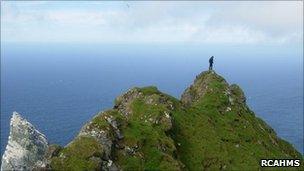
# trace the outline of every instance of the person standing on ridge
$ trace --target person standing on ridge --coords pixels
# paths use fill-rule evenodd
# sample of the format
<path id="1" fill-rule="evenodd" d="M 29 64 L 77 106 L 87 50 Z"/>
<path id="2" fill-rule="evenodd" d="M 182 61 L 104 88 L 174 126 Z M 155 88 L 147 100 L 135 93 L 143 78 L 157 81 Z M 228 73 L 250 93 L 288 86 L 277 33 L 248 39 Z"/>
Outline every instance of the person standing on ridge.
<path id="1" fill-rule="evenodd" d="M 209 70 L 212 70 L 213 68 L 213 60 L 214 56 L 212 56 L 209 60 Z"/>

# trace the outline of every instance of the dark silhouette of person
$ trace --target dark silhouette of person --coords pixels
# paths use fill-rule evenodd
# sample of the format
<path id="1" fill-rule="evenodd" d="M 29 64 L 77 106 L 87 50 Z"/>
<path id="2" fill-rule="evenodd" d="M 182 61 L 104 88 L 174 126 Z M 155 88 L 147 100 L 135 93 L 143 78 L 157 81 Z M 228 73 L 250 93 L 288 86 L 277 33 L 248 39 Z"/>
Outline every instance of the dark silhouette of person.
<path id="1" fill-rule="evenodd" d="M 212 56 L 209 60 L 209 70 L 212 70 L 213 68 L 213 60 L 214 56 Z"/>

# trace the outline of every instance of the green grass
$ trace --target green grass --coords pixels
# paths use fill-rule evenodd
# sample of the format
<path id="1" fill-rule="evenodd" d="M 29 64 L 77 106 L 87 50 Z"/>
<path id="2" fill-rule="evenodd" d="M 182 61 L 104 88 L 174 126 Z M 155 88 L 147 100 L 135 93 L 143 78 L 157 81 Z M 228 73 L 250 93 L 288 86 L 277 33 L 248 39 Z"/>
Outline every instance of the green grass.
<path id="1" fill-rule="evenodd" d="M 51 165 L 52 169 L 55 170 L 70 170 L 72 171 L 95 170 L 100 168 L 100 164 L 96 161 L 92 160 L 92 157 L 101 158 L 103 153 L 103 149 L 101 144 L 91 137 L 86 137 L 82 136 L 84 137 L 79 137 L 77 138 L 70 144 L 61 151 L 57 157 L 52 158 Z"/>
<path id="2" fill-rule="evenodd" d="M 189 170 L 219 170 L 225 168 L 228 170 L 259 170 L 259 160 L 262 158 L 286 158 L 285 152 L 290 157 L 302 158 L 300 154 L 295 154 L 293 148 L 287 143 L 278 139 L 273 130 L 262 121 L 254 116 L 247 108 L 244 104 L 230 105 L 229 98 L 225 93 L 229 86 L 220 78 L 216 75 L 208 73 L 202 75 L 204 80 L 208 80 L 208 87 L 202 97 L 198 97 L 196 101 L 189 107 L 184 110 L 178 109 L 173 112 L 174 126 L 172 133 L 174 141 L 182 145 L 177 147 L 179 157 Z M 235 100 L 239 99 L 243 96 L 243 92 L 235 87 L 232 95 Z M 200 85 L 194 85 L 191 91 L 196 92 Z M 278 145 L 274 144 L 271 139 L 278 140 Z M 231 107 L 231 111 L 225 111 L 226 107 Z M 259 128 L 259 123 L 264 130 Z M 203 81 L 197 80 L 197 84 Z"/>
<path id="3" fill-rule="evenodd" d="M 110 117 L 114 120 L 116 120 L 118 124 L 124 124 L 125 120 L 125 118 L 121 113 L 116 110 L 108 110 L 101 113 L 98 113 L 97 116 L 94 117 L 89 125 L 90 128 L 96 128 L 102 130 L 107 130 L 111 129 L 110 125 L 106 119 L 104 118 L 109 117 Z"/>
<path id="4" fill-rule="evenodd" d="M 115 148 L 112 150 L 114 162 L 124 170 L 221 170 L 261 170 L 259 163 L 261 158 L 298 158 L 303 159 L 302 155 L 295 150 L 289 143 L 277 137 L 273 129 L 260 119 L 256 117 L 244 102 L 245 97 L 243 91 L 236 85 L 229 85 L 221 76 L 209 71 L 199 75 L 188 93 L 193 96 L 192 101 L 188 104 L 184 104 L 179 100 L 173 97 L 160 92 L 156 87 L 135 88 L 136 91 L 131 93 L 142 93 L 130 102 L 125 104 L 130 113 L 126 116 L 118 112 L 117 108 L 107 111 L 95 117 L 89 126 L 103 130 L 113 131 L 105 118 L 110 117 L 116 120 L 119 124 L 119 129 L 125 137 L 117 142 L 125 148 Z M 102 147 L 95 139 L 86 137 L 79 137 L 72 143 L 61 151 L 58 156 L 52 159 L 52 167 L 56 170 L 93 170 L 99 167 L 99 163 L 90 159 L 93 157 L 101 158 L 103 152 Z M 285 168 L 281 170 L 302 170 L 303 168 Z M 115 136 L 109 135 L 112 140 Z M 122 103 L 124 101 L 120 101 L 115 104 Z"/>
<path id="5" fill-rule="evenodd" d="M 146 87 L 140 88 L 140 91 L 145 95 L 159 94 L 160 93 L 158 89 L 156 88 L 158 87 L 153 86 L 150 86 Z"/>
<path id="6" fill-rule="evenodd" d="M 173 140 L 166 134 L 166 130 L 172 126 L 165 122 L 160 122 L 165 115 L 164 112 L 169 112 L 166 102 L 162 103 L 158 101 L 162 98 L 166 98 L 168 101 L 171 97 L 164 96 L 160 97 L 157 89 L 153 87 L 147 87 L 139 90 L 145 94 L 145 98 L 139 99 L 134 100 L 131 105 L 132 111 L 132 115 L 128 119 L 128 124 L 122 128 L 124 136 L 124 144 L 130 147 L 138 146 L 138 150 L 135 154 L 131 155 L 120 155 L 124 153 L 120 151 L 117 152 L 118 162 L 121 167 L 125 170 L 179 170 L 179 164 L 177 160 L 173 157 L 173 154 L 176 150 Z M 145 102 L 150 99 L 153 99 L 154 103 L 150 103 Z M 127 162 L 129 161 L 134 161 L 131 163 Z"/>

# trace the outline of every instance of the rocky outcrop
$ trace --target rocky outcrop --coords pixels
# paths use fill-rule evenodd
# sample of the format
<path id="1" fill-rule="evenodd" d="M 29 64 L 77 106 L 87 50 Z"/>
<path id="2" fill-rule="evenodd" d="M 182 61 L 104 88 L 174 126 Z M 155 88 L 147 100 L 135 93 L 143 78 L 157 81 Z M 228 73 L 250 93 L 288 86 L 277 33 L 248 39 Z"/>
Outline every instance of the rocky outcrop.
<path id="1" fill-rule="evenodd" d="M 290 144 L 277 136 L 273 129 L 255 115 L 246 104 L 246 97 L 240 87 L 235 84 L 229 85 L 224 78 L 212 71 L 206 71 L 197 76 L 193 84 L 189 86 L 182 95 L 180 100 L 161 92 L 155 87 L 132 88 L 122 95 L 116 98 L 114 108 L 100 112 L 82 127 L 78 135 L 68 144 L 64 147 L 53 145 L 47 146 L 45 138 L 31 126 L 25 126 L 18 115 L 14 113 L 12 121 L 10 141 L 2 161 L 4 167 L 16 169 L 46 168 L 56 170 L 104 170 L 108 171 L 125 170 L 247 170 L 261 170 L 259 163 L 260 158 L 302 158 L 301 154 L 296 151 Z M 29 142 L 34 148 L 25 148 L 23 142 Z M 31 163 L 19 156 L 25 156 L 31 159 Z M 31 131 L 37 136 L 29 136 Z M 19 137 L 21 140 L 11 140 Z M 31 127 L 25 130 L 23 127 Z"/>
<path id="2" fill-rule="evenodd" d="M 78 136 L 79 137 L 83 136 L 87 136 L 95 138 L 100 144 L 102 144 L 103 149 L 103 153 L 101 159 L 100 157 L 101 163 L 99 169 L 105 170 L 114 171 L 118 170 L 118 168 L 114 162 L 113 162 L 111 154 L 113 150 L 114 143 L 112 142 L 116 139 L 112 137 L 114 133 L 115 134 L 117 139 L 122 139 L 123 135 L 119 131 L 117 122 L 110 113 L 113 111 L 104 111 L 106 112 L 102 112 L 96 116 L 89 122 L 83 126 Z"/>
<path id="3" fill-rule="evenodd" d="M 181 101 L 184 105 L 189 106 L 193 103 L 197 101 L 201 98 L 209 91 L 214 91 L 211 86 L 213 84 L 221 83 L 226 86 L 228 86 L 228 84 L 223 78 L 218 75 L 213 71 L 205 71 L 198 75 L 194 81 L 194 83 L 187 88 L 181 96 Z"/>
<path id="4" fill-rule="evenodd" d="M 127 116 L 128 115 L 133 111 L 130 109 L 130 105 L 133 101 L 134 100 L 139 98 L 143 96 L 143 93 L 138 90 L 140 89 L 136 88 L 133 88 L 131 89 L 122 95 L 117 97 L 115 100 L 115 104 L 114 109 L 116 109 L 123 114 Z"/>
<path id="5" fill-rule="evenodd" d="M 174 108 L 174 99 L 160 92 L 154 87 L 147 87 L 143 88 L 133 88 L 116 99 L 114 108 L 99 113 L 90 121 L 83 126 L 74 141 L 68 144 L 57 156 L 52 159 L 51 166 L 56 170 L 74 170 L 77 168 L 84 170 L 138 170 L 138 167 L 146 167 L 151 170 L 156 169 L 159 165 L 170 170 L 180 170 L 184 165 L 175 157 L 176 149 L 173 139 L 166 134 L 173 128 L 173 121 L 171 116 L 171 112 Z M 85 152 L 74 154 L 79 149 L 73 149 L 84 144 L 84 137 L 90 138 L 90 144 L 98 144 L 102 145 L 102 152 L 99 156 L 100 151 L 99 148 L 90 149 L 91 153 L 87 154 Z M 91 168 L 79 165 L 79 163 L 91 163 Z M 154 161 L 150 162 L 151 156 L 154 156 Z M 74 162 L 76 157 L 78 163 Z M 70 156 L 72 152 L 74 155 Z M 98 163 L 93 161 L 99 161 Z"/>
<path id="6" fill-rule="evenodd" d="M 4 154 L 2 158 L 1 170 L 31 170 L 37 168 L 41 168 L 46 167 L 47 162 L 45 156 L 48 147 L 48 143 L 46 137 L 41 133 L 30 123 L 26 120 L 21 117 L 17 112 L 13 112 L 13 114 L 10 123 L 10 132 L 7 145 Z"/>

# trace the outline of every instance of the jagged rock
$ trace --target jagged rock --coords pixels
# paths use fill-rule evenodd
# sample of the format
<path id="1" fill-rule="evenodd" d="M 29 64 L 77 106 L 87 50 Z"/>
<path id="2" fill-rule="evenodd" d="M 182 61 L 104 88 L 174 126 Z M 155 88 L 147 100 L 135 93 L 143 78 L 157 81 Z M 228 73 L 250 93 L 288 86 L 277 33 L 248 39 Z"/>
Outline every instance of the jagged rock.
<path id="1" fill-rule="evenodd" d="M 123 139 L 123 135 L 121 133 L 119 129 L 119 124 L 115 119 L 112 114 L 113 110 L 109 110 L 100 113 L 96 116 L 89 122 L 84 125 L 81 129 L 77 137 L 91 137 L 97 140 L 100 145 L 101 145 L 103 150 L 103 155 L 102 153 L 101 158 L 91 157 L 90 160 L 92 160 L 98 164 L 94 164 L 98 166 L 100 162 L 100 169 L 103 170 L 110 171 L 114 171 L 119 170 L 117 165 L 113 162 L 112 157 L 112 151 L 114 147 L 118 146 L 116 140 L 113 136 L 114 134 L 118 141 L 119 140 Z"/>
<path id="2" fill-rule="evenodd" d="M 110 158 L 112 146 L 113 143 L 110 137 L 110 132 L 107 130 L 101 130 L 97 128 L 95 128 L 90 125 L 85 125 L 81 130 L 78 135 L 78 137 L 85 136 L 90 136 L 96 138 L 103 146 L 105 153 L 104 157 L 107 161 Z"/>
<path id="3" fill-rule="evenodd" d="M 53 157 L 58 155 L 60 150 L 62 149 L 62 147 L 58 145 L 54 144 L 52 144 L 48 146 L 45 156 L 48 160 L 49 159 Z"/>
<path id="4" fill-rule="evenodd" d="M 107 160 L 109 161 L 105 161 L 103 162 L 101 170 L 106 171 L 119 171 L 119 169 L 116 165 L 112 160 Z"/>
<path id="5" fill-rule="evenodd" d="M 118 127 L 118 124 L 116 120 L 111 117 L 107 117 L 106 119 L 109 124 L 111 125 L 115 132 L 116 136 L 119 140 L 123 139 L 124 136 L 122 135 Z"/>
<path id="6" fill-rule="evenodd" d="M 256 117 L 247 105 L 244 93 L 238 85 L 230 85 L 220 76 L 213 71 L 206 71 L 198 75 L 193 84 L 186 89 L 180 100 L 163 93 L 154 87 L 133 88 L 116 98 L 115 105 L 112 109 L 100 112 L 90 121 L 84 125 L 73 141 L 61 149 L 50 145 L 45 156 L 52 169 L 59 170 L 105 170 L 109 171 L 124 170 L 242 170 L 261 170 L 258 159 L 267 157 L 272 158 L 304 158 L 289 143 L 277 137 L 273 129 L 260 119 Z M 13 147 L 18 150 L 19 146 Z M 38 166 L 34 168 L 44 168 Z"/>
<path id="7" fill-rule="evenodd" d="M 45 154 L 48 147 L 48 143 L 46 137 L 41 133 L 30 123 L 26 120 L 21 117 L 17 112 L 13 112 L 13 115 L 11 119 L 10 126 L 10 132 L 6 149 L 2 158 L 1 170 L 31 170 L 35 168 L 42 168 L 46 167 L 46 161 Z"/>
<path id="8" fill-rule="evenodd" d="M 204 96 L 206 92 L 211 91 L 212 93 L 213 89 L 210 85 L 214 80 L 228 86 L 228 84 L 223 78 L 218 75 L 213 71 L 205 71 L 198 75 L 194 81 L 194 83 L 187 88 L 184 92 L 181 97 L 181 101 L 184 105 L 189 106 L 194 102 L 198 100 Z"/>
<path id="9" fill-rule="evenodd" d="M 115 100 L 115 104 L 114 109 L 116 109 L 121 112 L 121 113 L 125 115 L 129 115 L 130 114 L 132 110 L 130 109 L 130 105 L 133 101 L 135 99 L 142 97 L 143 93 L 138 90 L 140 89 L 136 88 L 133 88 L 131 89 L 122 95 L 116 98 Z"/>
<path id="10" fill-rule="evenodd" d="M 245 103 L 246 101 L 246 97 L 244 93 L 241 88 L 237 85 L 235 84 L 233 84 L 229 86 L 229 89 L 232 93 L 234 95 L 238 98 L 236 98 L 237 100 L 237 102 L 241 103 Z"/>

